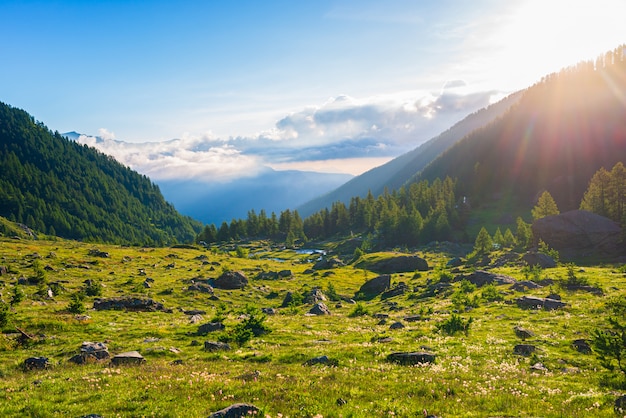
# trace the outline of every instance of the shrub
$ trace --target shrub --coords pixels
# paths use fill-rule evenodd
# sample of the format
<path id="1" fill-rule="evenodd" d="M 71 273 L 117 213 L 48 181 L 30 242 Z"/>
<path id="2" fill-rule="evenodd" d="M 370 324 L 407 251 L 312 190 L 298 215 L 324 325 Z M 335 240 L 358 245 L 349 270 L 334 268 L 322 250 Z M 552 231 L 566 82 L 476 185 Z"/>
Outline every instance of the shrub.
<path id="1" fill-rule="evenodd" d="M 14 289 L 13 290 L 13 295 L 9 305 L 13 306 L 17 305 L 24 300 L 25 296 L 25 295 L 20 285 L 15 285 Z"/>
<path id="2" fill-rule="evenodd" d="M 447 319 L 436 326 L 437 330 L 447 335 L 453 335 L 458 332 L 462 332 L 467 335 L 469 331 L 470 326 L 473 321 L 471 317 L 467 320 L 463 320 L 460 316 L 461 315 L 453 314 Z"/>
<path id="3" fill-rule="evenodd" d="M 459 290 L 464 293 L 471 293 L 476 290 L 476 285 L 472 283 L 466 279 L 463 279 L 460 283 L 460 288 Z"/>
<path id="4" fill-rule="evenodd" d="M 338 295 L 335 289 L 333 284 L 329 281 L 327 285 L 326 296 L 332 301 L 338 301 L 342 298 Z"/>
<path id="5" fill-rule="evenodd" d="M 535 265 L 531 266 L 527 265 L 522 268 L 522 272 L 524 275 L 525 280 L 531 280 L 536 282 L 541 280 L 542 269 L 539 265 Z"/>
<path id="6" fill-rule="evenodd" d="M 626 376 L 626 322 L 621 321 L 626 315 L 626 297 L 621 296 L 607 303 L 607 307 L 615 317 L 608 318 L 608 327 L 595 329 L 592 335 L 592 343 L 603 367 L 612 371 L 617 367 Z"/>
<path id="7" fill-rule="evenodd" d="M 70 313 L 77 314 L 82 314 L 86 312 L 86 309 L 83 302 L 84 296 L 82 293 L 78 292 L 73 294 L 67 309 Z"/>
<path id="8" fill-rule="evenodd" d="M 368 315 L 369 313 L 368 309 L 366 307 L 363 303 L 359 302 L 358 301 L 354 308 L 350 313 L 348 316 L 350 317 L 354 317 Z"/>
<path id="9" fill-rule="evenodd" d="M 0 301 L 0 328 L 4 328 L 5 327 L 9 324 L 11 315 L 11 311 L 10 310 L 9 305 Z"/>
<path id="10" fill-rule="evenodd" d="M 89 280 L 86 285 L 84 291 L 85 295 L 88 296 L 98 296 L 102 295 L 103 288 L 102 284 L 98 281 L 94 280 Z"/>
<path id="11" fill-rule="evenodd" d="M 252 337 L 261 335 L 272 331 L 264 323 L 266 317 L 258 308 L 248 305 L 244 309 L 243 314 L 245 317 L 241 322 L 234 326 L 230 332 L 221 336 L 219 340 L 223 342 L 234 342 L 241 346 L 245 345 Z"/>
<path id="12" fill-rule="evenodd" d="M 589 282 L 587 278 L 583 277 L 579 277 L 576 273 L 575 268 L 577 267 L 572 263 L 568 263 L 566 266 L 567 271 L 567 275 L 566 279 L 560 281 L 560 286 L 566 289 L 576 288 L 582 286 L 588 286 Z"/>
<path id="13" fill-rule="evenodd" d="M 236 256 L 239 258 L 248 258 L 249 256 L 249 249 L 239 246 L 237 246 L 236 249 Z"/>
<path id="14" fill-rule="evenodd" d="M 483 287 L 481 294 L 482 299 L 483 299 L 489 302 L 500 301 L 502 301 L 504 298 L 500 292 L 498 291 L 496 286 L 492 283 Z"/>
<path id="15" fill-rule="evenodd" d="M 560 255 L 557 249 L 552 249 L 552 248 L 542 240 L 540 238 L 538 248 L 538 252 L 546 255 L 552 258 L 555 262 L 559 262 Z"/>

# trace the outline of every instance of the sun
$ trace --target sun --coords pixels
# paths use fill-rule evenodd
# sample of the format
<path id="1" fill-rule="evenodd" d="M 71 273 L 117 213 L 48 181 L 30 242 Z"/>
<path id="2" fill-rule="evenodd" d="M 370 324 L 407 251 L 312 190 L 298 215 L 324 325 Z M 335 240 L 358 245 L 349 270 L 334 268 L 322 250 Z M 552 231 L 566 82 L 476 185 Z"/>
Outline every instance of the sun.
<path id="1" fill-rule="evenodd" d="M 505 67 L 510 82 L 522 78 L 526 83 L 537 81 L 543 76 L 583 60 L 594 59 L 599 55 L 626 42 L 626 2 L 622 0 L 599 0 L 591 1 L 569 0 L 527 0 L 518 2 L 513 2 L 497 23 L 497 28 L 493 33 L 492 43 L 496 46 L 497 61 Z"/>

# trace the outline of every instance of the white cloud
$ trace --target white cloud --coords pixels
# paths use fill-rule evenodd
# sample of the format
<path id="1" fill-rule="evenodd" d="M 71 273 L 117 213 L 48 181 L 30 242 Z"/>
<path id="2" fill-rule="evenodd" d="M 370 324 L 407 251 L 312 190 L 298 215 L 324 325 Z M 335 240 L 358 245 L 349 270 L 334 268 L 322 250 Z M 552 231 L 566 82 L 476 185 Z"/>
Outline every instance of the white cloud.
<path id="1" fill-rule="evenodd" d="M 343 95 L 332 98 L 318 106 L 311 106 L 290 114 L 279 120 L 273 128 L 253 137 L 216 138 L 210 133 L 200 135 L 184 134 L 182 138 L 163 142 L 129 143 L 115 140 L 115 134 L 103 128 L 99 132 L 99 137 L 80 136 L 78 142 L 94 146 L 134 169 L 155 179 L 199 179 L 209 182 L 224 182 L 238 178 L 254 176 L 266 167 L 277 169 L 295 169 L 328 172 L 359 174 L 416 147 L 445 130 L 468 114 L 488 105 L 496 92 L 471 92 L 464 81 L 454 80 L 446 83 L 440 92 L 425 92 L 359 99 Z"/>

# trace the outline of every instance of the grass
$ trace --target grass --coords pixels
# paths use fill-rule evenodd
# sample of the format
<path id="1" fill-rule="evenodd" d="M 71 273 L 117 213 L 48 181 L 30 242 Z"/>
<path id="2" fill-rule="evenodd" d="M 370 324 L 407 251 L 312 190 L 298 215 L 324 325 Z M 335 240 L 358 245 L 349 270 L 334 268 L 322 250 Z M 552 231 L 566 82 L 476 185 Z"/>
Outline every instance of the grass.
<path id="1" fill-rule="evenodd" d="M 98 414 L 108 417 L 200 417 L 237 402 L 252 403 L 262 410 L 261 416 L 322 417 L 420 416 L 423 409 L 444 417 L 525 416 L 583 416 L 614 417 L 613 403 L 623 383 L 601 367 L 596 355 L 576 353 L 570 342 L 586 337 L 606 319 L 605 301 L 625 292 L 626 278 L 620 266 L 588 266 L 578 274 L 604 290 L 604 297 L 560 288 L 556 280 L 567 278 L 567 266 L 542 271 L 542 277 L 555 279 L 555 285 L 520 293 L 503 286 L 496 287 L 503 300 L 488 301 L 479 297 L 484 289 L 463 288 L 469 298 L 479 300 L 476 307 L 456 312 L 451 297 L 419 297 L 429 282 L 437 282 L 441 269 L 418 273 L 392 274 L 392 285 L 403 280 L 413 292 L 384 301 L 378 298 L 359 302 L 359 315 L 353 315 L 357 305 L 326 301 L 333 315 L 318 317 L 305 315 L 308 305 L 278 309 L 278 315 L 268 315 L 264 323 L 271 331 L 229 351 L 210 353 L 203 350 L 203 340 L 217 340 L 219 335 L 196 336 L 197 324 L 192 324 L 182 310 L 201 309 L 206 323 L 219 312 L 228 332 L 241 322 L 240 315 L 246 306 L 279 308 L 285 293 L 332 285 L 338 294 L 350 298 L 375 273 L 349 265 L 330 271 L 310 272 L 313 261 L 296 252 L 252 243 L 247 247 L 253 258 L 239 258 L 235 252 L 180 248 L 143 248 L 85 244 L 69 241 L 35 241 L 0 239 L 0 261 L 11 273 L 0 277 L 0 298 L 9 303 L 18 278 L 35 276 L 34 259 L 43 269 L 46 282 L 58 282 L 63 290 L 51 300 L 36 297 L 37 286 L 24 285 L 25 300 L 15 305 L 0 340 L 0 417 L 59 417 Z M 67 312 L 72 295 L 84 288 L 86 278 L 102 283 L 102 297 L 129 295 L 155 298 L 173 312 L 150 312 L 93 311 L 93 296 L 83 298 L 89 319 Z M 79 366 L 68 361 L 84 341 L 105 341 L 112 354 L 137 349 L 148 361 L 142 366 L 115 367 L 107 362 Z M 215 278 L 225 269 L 241 270 L 251 279 L 245 290 L 215 290 L 216 301 L 207 294 L 187 291 L 191 279 Z M 568 307 L 558 311 L 527 311 L 517 308 L 513 300 L 523 294 L 545 297 L 551 290 L 561 294 Z M 433 365 L 403 366 L 385 361 L 391 352 L 428 350 L 438 357 Z M 536 335 L 527 341 L 539 348 L 533 357 L 514 356 L 513 347 L 520 342 L 513 330 L 516 325 L 532 330 Z M 464 321 L 473 318 L 469 332 L 449 336 L 436 329 L 455 315 Z M 30 356 L 48 356 L 53 366 L 48 370 L 24 372 L 20 365 Z M 291 270 L 294 277 L 275 280 L 257 280 L 259 272 Z M 338 366 L 302 366 L 306 360 L 323 355 L 337 361 Z M 448 260 L 444 253 L 417 252 L 435 268 Z M 505 266 L 495 271 L 524 280 L 521 266 Z M 15 326 L 36 337 L 25 344 L 18 343 Z M 110 254 L 109 258 L 90 257 L 89 250 L 95 247 Z M 406 328 L 391 331 L 389 324 L 401 320 Z M 532 371 L 530 367 L 539 361 L 548 370 Z M 405 316 L 421 314 L 421 321 L 407 322 Z M 377 313 L 389 314 L 388 322 L 381 325 Z M 154 279 L 149 289 L 141 285 L 147 277 Z M 389 255 L 381 253 L 366 256 L 371 260 Z M 461 283 L 453 283 L 454 291 L 461 291 Z"/>

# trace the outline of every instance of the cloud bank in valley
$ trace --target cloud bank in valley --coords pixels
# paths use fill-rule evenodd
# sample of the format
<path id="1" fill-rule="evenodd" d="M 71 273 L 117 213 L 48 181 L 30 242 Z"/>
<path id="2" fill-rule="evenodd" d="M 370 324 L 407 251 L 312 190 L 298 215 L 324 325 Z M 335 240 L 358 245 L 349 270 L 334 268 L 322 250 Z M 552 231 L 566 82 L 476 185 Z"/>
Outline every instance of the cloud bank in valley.
<path id="1" fill-rule="evenodd" d="M 332 98 L 322 105 L 308 107 L 281 118 L 273 128 L 251 137 L 216 138 L 210 135 L 184 135 L 179 139 L 162 142 L 130 143 L 116 140 L 114 133 L 102 128 L 98 137 L 80 136 L 78 142 L 93 146 L 123 163 L 155 180 L 192 179 L 210 182 L 226 182 L 245 177 L 252 177 L 269 168 L 277 170 L 293 169 L 298 170 L 358 174 L 412 149 L 443 131 L 468 114 L 486 106 L 501 93 L 495 91 L 469 92 L 464 82 L 455 79 L 446 83 L 439 93 L 411 94 L 363 99 L 357 99 L 344 95 Z"/>

